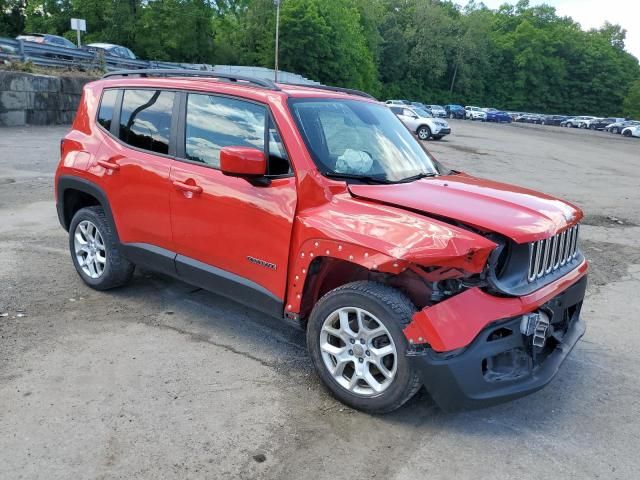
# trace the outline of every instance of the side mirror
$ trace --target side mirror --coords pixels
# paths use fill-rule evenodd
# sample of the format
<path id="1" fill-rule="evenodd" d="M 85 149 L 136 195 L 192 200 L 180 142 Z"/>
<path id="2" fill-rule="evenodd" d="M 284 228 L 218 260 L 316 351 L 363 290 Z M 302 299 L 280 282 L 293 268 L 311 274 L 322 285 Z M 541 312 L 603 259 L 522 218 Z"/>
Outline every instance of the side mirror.
<path id="1" fill-rule="evenodd" d="M 220 168 L 223 174 L 231 176 L 246 177 L 260 177 L 265 175 L 266 171 L 266 161 L 264 152 L 255 148 L 245 147 L 233 147 L 223 147 L 220 152 Z"/>

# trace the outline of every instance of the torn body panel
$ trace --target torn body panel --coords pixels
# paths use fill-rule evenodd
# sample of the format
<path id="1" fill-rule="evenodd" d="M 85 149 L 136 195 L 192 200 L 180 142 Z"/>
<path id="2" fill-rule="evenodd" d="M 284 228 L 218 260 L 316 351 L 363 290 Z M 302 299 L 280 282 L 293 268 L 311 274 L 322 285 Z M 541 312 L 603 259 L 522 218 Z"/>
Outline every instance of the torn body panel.
<path id="1" fill-rule="evenodd" d="M 425 308 L 415 314 L 412 321 L 404 330 L 405 335 L 411 344 L 427 344 L 437 352 L 447 352 L 465 347 L 470 344 L 483 329 L 493 322 L 531 312 L 578 281 L 587 273 L 588 264 L 584 261 L 571 272 L 552 283 L 528 295 L 519 297 L 499 297 L 493 296 L 476 287 L 472 288 L 439 303 Z"/>
<path id="2" fill-rule="evenodd" d="M 448 267 L 472 273 L 481 273 L 490 254 L 496 246 L 494 242 L 470 231 L 417 214 L 392 207 L 355 199 L 347 193 L 333 195 L 331 201 L 300 213 L 296 219 L 289 263 L 289 283 L 286 313 L 298 313 L 309 266 L 317 257 L 329 257 L 347 261 L 371 271 L 398 275 L 413 265 Z"/>

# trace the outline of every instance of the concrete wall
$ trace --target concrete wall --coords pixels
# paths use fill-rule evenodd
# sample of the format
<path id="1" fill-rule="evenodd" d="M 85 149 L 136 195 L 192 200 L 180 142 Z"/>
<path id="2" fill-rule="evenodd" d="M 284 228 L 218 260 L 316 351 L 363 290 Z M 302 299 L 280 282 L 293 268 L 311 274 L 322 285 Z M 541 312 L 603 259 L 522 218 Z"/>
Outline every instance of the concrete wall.
<path id="1" fill-rule="evenodd" d="M 17 72 L 0 71 L 0 126 L 44 125 L 61 124 L 70 124 L 74 117 L 81 95 L 83 85 L 94 79 L 85 77 L 58 77 Z"/>

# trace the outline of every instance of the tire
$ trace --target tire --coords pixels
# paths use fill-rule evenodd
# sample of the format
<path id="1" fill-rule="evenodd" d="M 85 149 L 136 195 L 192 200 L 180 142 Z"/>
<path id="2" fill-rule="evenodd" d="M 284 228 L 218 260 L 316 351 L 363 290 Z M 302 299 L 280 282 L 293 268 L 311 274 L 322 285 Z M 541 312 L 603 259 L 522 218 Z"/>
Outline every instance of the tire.
<path id="1" fill-rule="evenodd" d="M 397 409 L 410 399 L 422 386 L 417 372 L 406 355 L 408 343 L 402 329 L 409 324 L 416 309 L 410 300 L 398 290 L 382 284 L 368 281 L 358 281 L 341 286 L 324 295 L 315 306 L 310 316 L 307 327 L 307 344 L 311 358 L 321 380 L 335 398 L 353 408 L 372 413 L 387 413 Z M 368 328 L 361 328 L 357 318 L 363 319 L 362 324 L 377 330 L 383 326 L 384 332 L 360 342 Z M 395 351 L 375 360 L 375 348 Z M 376 366 L 376 362 L 386 361 L 382 366 L 390 376 L 386 378 Z M 365 377 L 376 380 L 378 388 L 374 389 Z M 340 338 L 327 332 L 327 328 L 333 328 L 332 332 L 340 333 Z M 344 361 L 338 362 L 338 357 L 326 350 L 343 356 Z M 330 368 L 338 369 L 342 365 L 338 373 L 331 372 Z M 360 368 L 360 376 L 355 374 Z M 342 328 L 343 322 L 348 328 Z"/>
<path id="2" fill-rule="evenodd" d="M 590 125 L 589 128 L 590 129 L 594 131 L 596 130 L 596 126 L 594 125 Z"/>
<path id="3" fill-rule="evenodd" d="M 631 137 L 632 135 L 631 131 L 629 130 L 625 130 L 627 131 L 623 131 L 622 134 L 625 137 Z"/>
<path id="4" fill-rule="evenodd" d="M 620 133 L 620 129 L 619 131 L 618 127 L 615 127 L 611 129 L 611 133 L 618 134 Z"/>
<path id="5" fill-rule="evenodd" d="M 578 126 L 579 129 L 585 129 L 586 127 L 587 126 L 583 123 L 580 123 Z"/>
<path id="6" fill-rule="evenodd" d="M 566 124 L 567 129 L 568 128 L 572 128 L 573 126 L 574 125 L 570 122 Z"/>
<path id="7" fill-rule="evenodd" d="M 425 125 L 418 127 L 416 134 L 417 133 L 419 139 L 422 140 L 428 140 L 431 136 L 431 131 L 429 127 Z"/>
<path id="8" fill-rule="evenodd" d="M 76 270 L 82 279 L 88 286 L 97 290 L 105 290 L 121 286 L 129 282 L 136 266 L 125 258 L 121 253 L 118 240 L 113 227 L 101 207 L 96 207 L 81 208 L 74 216 L 69 227 L 69 244 L 71 256 Z M 94 261 L 81 265 L 80 260 L 84 261 L 91 258 L 95 259 Z"/>
<path id="9" fill-rule="evenodd" d="M 452 113 L 449 113 L 448 118 L 450 119 L 454 119 L 455 117 L 456 116 Z"/>
<path id="10" fill-rule="evenodd" d="M 546 123 L 544 120 L 540 122 L 540 125 L 545 125 Z"/>

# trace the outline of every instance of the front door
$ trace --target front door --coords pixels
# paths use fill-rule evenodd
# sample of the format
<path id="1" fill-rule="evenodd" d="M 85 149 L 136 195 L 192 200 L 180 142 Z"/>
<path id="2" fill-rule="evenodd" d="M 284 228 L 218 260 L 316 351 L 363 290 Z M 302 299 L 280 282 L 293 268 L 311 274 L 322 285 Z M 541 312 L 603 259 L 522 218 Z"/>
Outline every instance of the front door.
<path id="1" fill-rule="evenodd" d="M 172 191 L 171 196 L 172 227 L 178 273 L 190 282 L 242 301 L 269 313 L 281 315 L 286 286 L 288 255 L 296 203 L 295 179 L 290 169 L 287 155 L 268 110 L 265 106 L 254 102 L 229 97 L 190 93 L 184 95 L 186 117 L 183 140 L 179 140 L 178 153 L 184 160 L 175 162 L 171 172 Z M 226 146 L 242 146 L 263 149 L 269 160 L 270 185 L 255 185 L 244 179 L 224 175 L 219 169 L 220 149 Z"/>

